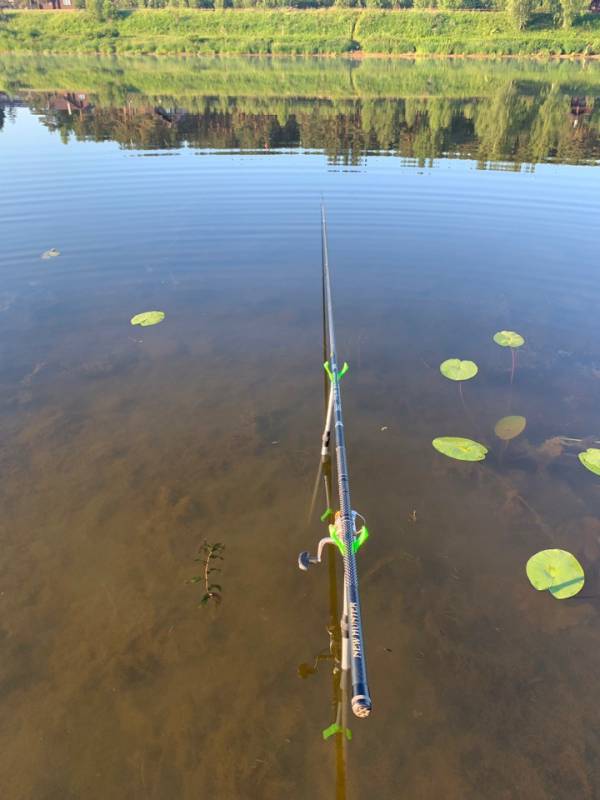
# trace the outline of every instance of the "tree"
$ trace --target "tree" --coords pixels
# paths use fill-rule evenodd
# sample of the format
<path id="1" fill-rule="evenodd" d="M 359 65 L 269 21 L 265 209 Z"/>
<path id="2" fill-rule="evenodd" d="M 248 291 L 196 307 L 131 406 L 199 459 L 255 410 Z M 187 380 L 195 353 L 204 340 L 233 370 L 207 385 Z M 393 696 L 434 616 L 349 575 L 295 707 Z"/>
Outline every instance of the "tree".
<path id="1" fill-rule="evenodd" d="M 568 28 L 572 27 L 573 22 L 576 17 L 587 10 L 589 4 L 588 4 L 587 0 L 560 0 L 562 11 L 562 23 L 564 28 Z"/>
<path id="2" fill-rule="evenodd" d="M 104 19 L 104 0 L 86 0 L 86 10 L 96 19 L 100 21 Z"/>
<path id="3" fill-rule="evenodd" d="M 531 17 L 534 5 L 533 0 L 507 0 L 506 8 L 510 17 L 518 29 L 521 30 L 525 29 Z"/>

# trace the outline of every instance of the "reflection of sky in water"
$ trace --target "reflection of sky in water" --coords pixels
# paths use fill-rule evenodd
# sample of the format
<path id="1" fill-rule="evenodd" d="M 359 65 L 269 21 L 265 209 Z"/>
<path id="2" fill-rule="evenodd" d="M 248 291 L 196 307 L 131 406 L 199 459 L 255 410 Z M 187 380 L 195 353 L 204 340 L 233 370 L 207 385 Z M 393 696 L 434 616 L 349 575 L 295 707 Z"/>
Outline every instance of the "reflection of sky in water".
<path id="1" fill-rule="evenodd" d="M 296 668 L 327 646 L 327 575 L 296 571 L 297 551 L 313 546 L 319 527 L 304 524 L 319 448 L 321 403 L 318 203 L 322 192 L 328 204 L 340 355 L 352 364 L 344 389 L 354 500 L 373 533 L 361 555 L 364 613 L 374 713 L 369 723 L 352 722 L 348 772 L 356 796 L 480 799 L 563 797 L 593 798 L 600 781 L 594 698 L 600 689 L 597 605 L 600 532 L 597 480 L 578 465 L 575 446 L 552 451 L 553 436 L 598 437 L 597 220 L 600 205 L 595 168 L 537 165 L 534 173 L 481 171 L 473 161 L 437 160 L 432 167 L 407 169 L 400 159 L 370 156 L 358 169 L 333 168 L 322 154 L 241 155 L 181 150 L 176 158 L 138 158 L 111 142 L 63 144 L 23 108 L 0 134 L 2 261 L 0 405 L 5 656 L 1 666 L 6 744 L 0 759 L 10 797 L 215 797 L 228 798 L 332 797 L 334 754 L 320 734 L 331 723 L 330 678 L 326 669 L 302 683 Z M 528 587 L 523 566 L 533 551 L 557 545 L 574 551 L 587 569 L 586 598 L 562 605 Z M 222 605 L 206 612 L 196 609 L 194 554 L 204 538 L 226 543 Z M 436 435 L 470 436 L 488 443 L 491 453 L 484 465 L 458 465 L 435 454 L 429 442 Z M 477 361 L 481 373 L 464 387 L 466 414 L 455 386 L 439 377 L 438 364 L 452 355 Z M 510 355 L 490 340 L 503 327 L 526 336 L 512 392 L 509 385 Z M 509 413 L 527 417 L 525 434 L 506 445 L 493 438 L 494 423 Z M 129 327 L 131 314 L 151 308 L 165 310 L 166 322 L 145 332 Z M 51 246 L 61 249 L 60 259 L 38 259 Z"/>

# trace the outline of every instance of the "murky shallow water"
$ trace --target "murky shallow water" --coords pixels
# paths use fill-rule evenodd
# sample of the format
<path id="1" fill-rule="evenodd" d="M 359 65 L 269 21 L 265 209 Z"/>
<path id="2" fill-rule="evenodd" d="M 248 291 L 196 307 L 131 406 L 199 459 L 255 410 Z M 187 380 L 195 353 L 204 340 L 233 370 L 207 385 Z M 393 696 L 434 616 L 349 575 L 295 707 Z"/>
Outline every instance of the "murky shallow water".
<path id="1" fill-rule="evenodd" d="M 155 62 L 69 62 L 60 85 L 50 63 L 5 63 L 3 128 L 0 132 L 2 279 L 0 287 L 1 578 L 2 619 L 0 773 L 5 798 L 47 800 L 126 798 L 397 798 L 471 800 L 596 798 L 600 791 L 600 580 L 600 483 L 578 464 L 578 445 L 555 446 L 554 436 L 599 439 L 600 353 L 598 342 L 598 85 L 591 67 L 469 64 L 451 67 L 448 96 L 438 94 L 440 62 L 388 66 L 318 62 L 318 93 L 306 62 L 279 62 L 275 91 L 256 61 L 248 62 L 249 78 L 232 69 L 246 93 L 232 98 L 219 84 L 214 61 L 188 61 L 176 90 L 131 88 L 142 74 L 161 79 Z M 359 558 L 367 652 L 374 711 L 369 721 L 351 720 L 344 776 L 336 766 L 336 740 L 321 738 L 334 716 L 330 663 L 303 681 L 297 668 L 328 648 L 328 571 L 298 572 L 296 553 L 314 545 L 323 528 L 305 522 L 319 451 L 322 407 L 319 206 L 321 193 L 327 201 L 340 355 L 352 364 L 344 392 L 354 503 L 368 518 L 372 536 Z M 533 552 L 553 545 L 574 551 L 587 569 L 582 596 L 562 604 L 529 587 L 523 565 Z M 200 610 L 195 556 L 204 539 L 225 543 L 222 605 Z M 484 465 L 445 461 L 429 444 L 438 435 L 473 436 L 492 447 Z M 481 374 L 464 388 L 468 414 L 437 365 L 452 355 L 476 360 Z M 495 330 L 516 329 L 527 337 L 511 392 L 509 354 L 490 340 Z M 527 417 L 526 433 L 506 447 L 493 437 L 494 422 L 509 412 Z M 129 326 L 131 315 L 153 307 L 166 311 L 165 323 L 145 330 Z M 353 75 L 349 96 L 330 98 L 339 70 Z M 420 105 L 412 116 L 406 91 L 414 77 Z M 62 251 L 59 259 L 39 259 L 52 246 Z"/>

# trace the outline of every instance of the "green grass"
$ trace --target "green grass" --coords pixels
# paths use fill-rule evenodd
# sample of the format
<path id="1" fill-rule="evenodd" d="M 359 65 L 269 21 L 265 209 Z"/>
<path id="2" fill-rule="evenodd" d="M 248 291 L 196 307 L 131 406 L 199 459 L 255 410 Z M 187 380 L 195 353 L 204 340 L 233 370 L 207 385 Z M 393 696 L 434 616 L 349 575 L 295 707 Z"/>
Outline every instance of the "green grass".
<path id="1" fill-rule="evenodd" d="M 353 51 L 387 54 L 549 55 L 600 54 L 600 16 L 586 15 L 570 30 L 549 28 L 547 15 L 539 15 L 527 31 L 517 31 L 504 12 L 451 11 L 435 12 L 413 10 L 387 11 L 330 9 L 314 10 L 230 10 L 226 11 L 161 9 L 121 12 L 115 20 L 97 21 L 85 12 L 55 13 L 31 11 L 9 12 L 0 15 L 0 52 L 167 54 L 249 53 L 260 54 L 339 54 Z"/>

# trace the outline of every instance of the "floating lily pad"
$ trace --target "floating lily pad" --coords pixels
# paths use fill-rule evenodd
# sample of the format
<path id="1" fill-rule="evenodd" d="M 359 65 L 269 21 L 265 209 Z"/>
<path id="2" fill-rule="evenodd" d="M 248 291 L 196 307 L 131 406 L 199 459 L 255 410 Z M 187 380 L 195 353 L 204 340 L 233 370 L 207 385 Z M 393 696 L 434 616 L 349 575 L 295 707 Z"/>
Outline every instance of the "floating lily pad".
<path id="1" fill-rule="evenodd" d="M 474 377 L 478 371 L 478 367 L 476 363 L 472 361 L 455 358 L 451 358 L 444 361 L 440 366 L 440 370 L 443 375 L 450 380 L 459 381 L 468 380 Z"/>
<path id="2" fill-rule="evenodd" d="M 60 256 L 60 252 L 57 248 L 53 248 L 51 249 L 46 251 L 42 254 L 41 258 L 43 259 L 47 259 L 54 258 Z"/>
<path id="3" fill-rule="evenodd" d="M 139 325 L 143 327 L 155 325 L 163 321 L 165 317 L 165 313 L 161 311 L 148 311 L 135 315 L 131 320 L 131 325 Z"/>
<path id="4" fill-rule="evenodd" d="M 526 567 L 526 573 L 532 585 L 538 590 L 548 590 L 557 599 L 564 599 L 574 596 L 582 589 L 585 579 L 584 571 L 579 562 L 571 553 L 560 549 L 548 549 L 537 553 L 528 560 Z"/>
<path id="5" fill-rule="evenodd" d="M 464 461 L 471 461 L 471 462 L 484 460 L 488 451 L 486 447 L 475 441 L 466 438 L 456 437 L 438 437 L 432 441 L 433 447 L 439 452 L 451 458 Z"/>
<path id="6" fill-rule="evenodd" d="M 498 331 L 493 337 L 494 342 L 501 346 L 515 348 L 521 347 L 525 342 L 524 338 L 519 334 L 513 331 Z"/>
<path id="7" fill-rule="evenodd" d="M 497 437 L 503 440 L 507 441 L 517 437 L 523 432 L 526 426 L 526 417 L 515 415 L 501 418 L 496 424 L 494 430 Z"/>
<path id="8" fill-rule="evenodd" d="M 600 449 L 596 448 L 588 448 L 586 451 L 579 453 L 578 457 L 582 464 L 589 470 L 595 474 L 600 476 Z"/>

